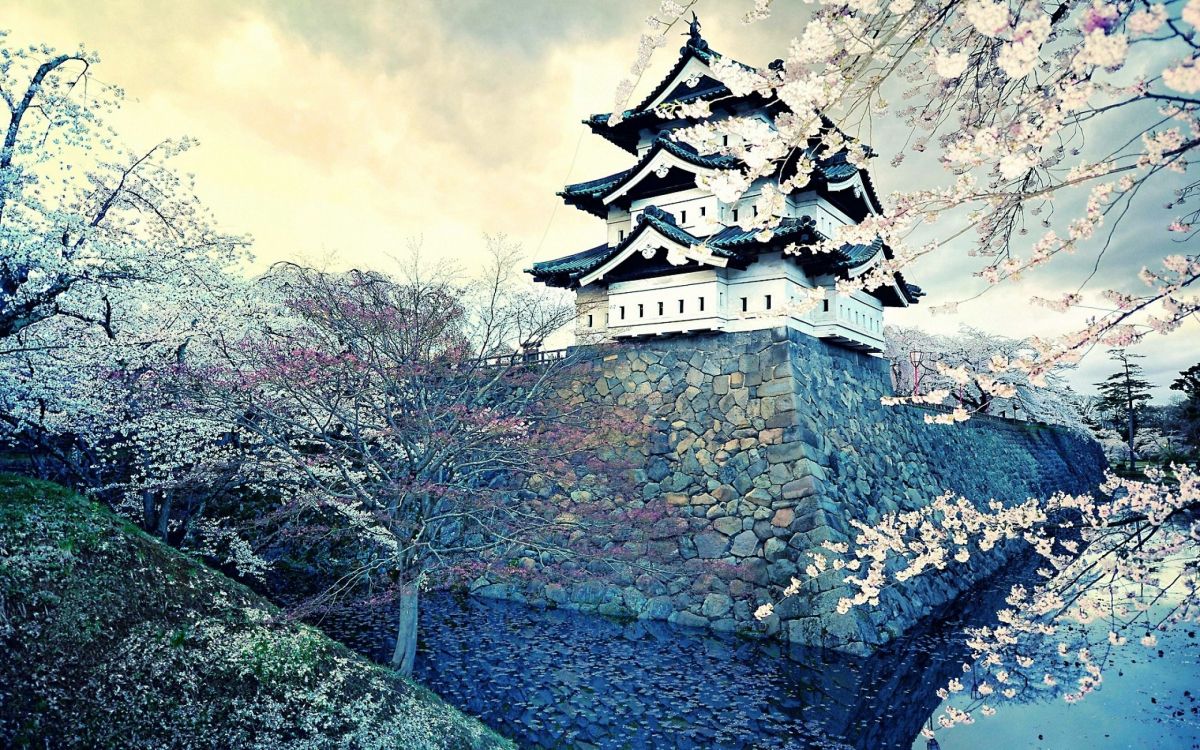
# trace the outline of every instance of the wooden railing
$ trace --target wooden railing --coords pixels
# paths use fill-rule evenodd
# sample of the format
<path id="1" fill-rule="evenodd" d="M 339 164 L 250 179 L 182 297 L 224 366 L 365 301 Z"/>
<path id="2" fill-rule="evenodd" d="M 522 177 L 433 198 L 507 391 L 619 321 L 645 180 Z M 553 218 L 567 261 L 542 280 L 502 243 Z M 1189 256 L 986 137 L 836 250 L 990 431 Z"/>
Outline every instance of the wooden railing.
<path id="1" fill-rule="evenodd" d="M 504 368 L 521 366 L 544 365 L 562 360 L 567 357 L 569 349 L 563 348 L 561 349 L 529 351 L 483 358 L 480 362 L 483 367 Z"/>

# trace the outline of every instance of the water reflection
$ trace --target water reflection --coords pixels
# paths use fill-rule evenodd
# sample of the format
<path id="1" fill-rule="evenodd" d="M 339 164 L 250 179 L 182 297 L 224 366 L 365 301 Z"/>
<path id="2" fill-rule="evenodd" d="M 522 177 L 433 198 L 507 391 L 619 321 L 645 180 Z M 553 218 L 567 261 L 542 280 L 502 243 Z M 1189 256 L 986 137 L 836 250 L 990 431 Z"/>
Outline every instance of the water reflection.
<path id="1" fill-rule="evenodd" d="M 424 600 L 416 678 L 456 705 L 527 748 L 820 748 L 896 749 L 925 748 L 920 729 L 941 702 L 934 691 L 960 672 L 966 652 L 961 629 L 967 624 L 980 624 L 1007 590 L 1007 581 L 997 581 L 942 617 L 938 623 L 869 658 L 739 639 L 652 622 L 624 623 L 563 610 L 544 610 L 513 603 L 433 593 Z M 1092 713 L 1110 696 L 1129 701 L 1108 685 L 1078 707 L 1050 706 L 1005 708 L 999 716 L 938 736 L 943 748 L 1079 747 L 1062 739 L 1084 734 L 1086 728 L 1069 729 L 1072 720 L 1099 721 Z M 1153 745 L 1090 743 L 1086 747 L 1194 747 L 1195 707 L 1190 705 L 1192 721 L 1165 727 L 1160 716 L 1146 716 L 1147 730 L 1130 736 L 1157 738 Z M 342 625 L 342 637 L 364 653 L 383 660 L 390 652 L 385 621 Z M 1200 675 L 1193 660 L 1185 665 L 1164 662 L 1156 667 L 1182 681 L 1178 694 L 1189 699 L 1188 688 Z M 1057 743 L 1039 741 L 1038 721 L 1052 724 Z M 1136 679 L 1154 684 L 1154 669 Z"/>
<path id="2" fill-rule="evenodd" d="M 417 677 L 433 689 L 527 747 L 672 748 L 740 748 L 760 745 L 778 747 L 837 746 L 830 738 L 838 734 L 821 722 L 803 722 L 806 695 L 833 704 L 842 686 L 814 683 L 774 647 L 731 639 L 699 637 L 662 623 L 619 623 L 562 611 L 537 611 L 505 603 L 441 599 L 433 604 Z"/>
<path id="3" fill-rule="evenodd" d="M 439 593 L 424 599 L 416 677 L 447 700 L 528 748 L 910 748 L 924 721 L 940 701 L 934 692 L 961 664 L 961 646 L 946 628 L 941 636 L 925 632 L 867 660 L 772 642 L 752 641 L 673 626 L 663 622 L 620 622 L 563 610 L 544 610 L 520 604 Z M 354 629 L 342 638 L 369 655 L 382 661 L 390 652 L 385 622 L 376 627 Z"/>

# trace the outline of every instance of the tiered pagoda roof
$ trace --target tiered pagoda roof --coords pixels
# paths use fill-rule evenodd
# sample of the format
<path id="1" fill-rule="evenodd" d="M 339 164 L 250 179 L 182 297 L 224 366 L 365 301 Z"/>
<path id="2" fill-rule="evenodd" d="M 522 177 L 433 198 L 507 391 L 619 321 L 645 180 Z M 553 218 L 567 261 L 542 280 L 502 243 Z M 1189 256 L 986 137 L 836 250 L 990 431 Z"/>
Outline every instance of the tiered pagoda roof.
<path id="1" fill-rule="evenodd" d="M 666 133 L 657 138 L 652 146 L 636 164 L 625 170 L 599 179 L 568 185 L 559 194 L 565 202 L 602 218 L 607 216 L 606 199 L 620 189 L 630 184 L 662 153 L 670 154 L 699 169 L 729 169 L 739 167 L 739 162 L 735 157 L 724 155 L 702 155 L 689 145 L 674 140 Z"/>
<path id="2" fill-rule="evenodd" d="M 707 66 L 724 56 L 710 48 L 708 42 L 701 37 L 699 23 L 693 14 L 687 41 L 680 50 L 680 56 L 671 70 L 638 105 L 622 113 L 620 122 L 611 126 L 612 113 L 595 114 L 582 121 L 594 132 L 627 151 L 636 154 L 641 128 L 652 127 L 662 120 L 657 108 L 658 104 L 676 104 L 720 100 L 724 103 L 748 102 L 761 106 L 773 103 L 782 106 L 776 98 L 767 99 L 756 93 L 736 98 L 723 82 L 704 74 L 694 81 L 679 81 L 679 76 L 693 59 Z M 751 69 L 738 61 L 729 60 L 735 64 Z"/>
<path id="3" fill-rule="evenodd" d="M 648 169 L 664 152 L 700 170 L 735 169 L 744 165 L 734 156 L 722 154 L 701 154 L 688 144 L 674 140 L 668 132 L 659 135 L 644 155 L 631 168 L 597 179 L 568 185 L 557 194 L 568 204 L 602 218 L 607 216 L 608 204 L 617 193 L 647 174 Z M 871 204 L 868 210 L 881 211 L 882 207 L 867 173 L 847 161 L 845 151 L 817 160 L 812 178 L 814 188 L 856 219 L 861 219 L 866 207 L 842 204 L 853 203 L 833 194 L 839 192 L 835 187 L 861 174 L 866 190 L 865 198 Z M 787 179 L 793 175 L 800 154 L 795 154 L 780 166 L 780 179 Z"/>
<path id="4" fill-rule="evenodd" d="M 761 230 L 729 226 L 707 236 L 698 236 L 678 226 L 672 214 L 650 205 L 642 213 L 636 228 L 617 245 L 603 244 L 566 257 L 535 263 L 529 271 L 535 280 L 550 286 L 576 288 L 582 281 L 606 266 L 620 260 L 649 231 L 682 248 L 694 249 L 708 256 L 709 264 L 721 267 L 745 268 L 762 252 L 796 244 L 802 252 L 795 256 L 800 264 L 812 273 L 844 273 L 867 263 L 880 251 L 890 258 L 890 250 L 878 239 L 869 244 L 848 244 L 831 252 L 818 252 L 809 248 L 829 238 L 817 230 L 815 220 L 809 216 L 783 218 L 768 239 L 760 239 Z M 627 268 L 614 269 L 604 277 L 610 282 L 657 275 L 670 269 L 672 264 L 668 259 L 655 257 L 651 262 L 636 263 Z M 897 274 L 897 289 L 880 289 L 876 295 L 898 304 L 913 303 L 923 294 L 920 288 L 907 283 Z M 901 294 L 904 301 L 889 298 Z"/>
<path id="5" fill-rule="evenodd" d="M 787 112 L 787 106 L 774 95 L 751 94 L 737 97 L 715 77 L 695 72 L 685 80 L 680 78 L 694 60 L 706 67 L 722 57 L 701 36 L 694 15 L 687 39 L 673 68 L 637 106 L 622 113 L 618 123 L 610 125 L 612 114 L 596 114 L 584 120 L 591 130 L 630 153 L 637 154 L 645 130 L 660 132 L 633 166 L 605 177 L 568 185 L 558 193 L 565 203 L 606 219 L 611 205 L 628 209 L 633 199 L 648 199 L 695 186 L 695 175 L 745 166 L 731 154 L 704 154 L 672 137 L 670 129 L 706 118 L 662 117 L 663 105 L 705 100 L 732 113 L 748 110 Z M 652 205 L 645 208 L 633 230 L 615 245 L 603 244 L 567 256 L 534 264 L 528 271 L 538 281 L 551 286 L 574 288 L 602 279 L 609 282 L 677 272 L 685 262 L 680 257 L 719 267 L 745 268 L 761 253 L 793 245 L 805 248 L 827 239 L 810 216 L 786 217 L 768 233 L 732 225 L 701 237 L 678 226 L 672 215 Z M 815 159 L 816 165 L 808 186 L 856 222 L 883 209 L 868 173 L 848 161 L 845 150 L 831 156 L 815 157 L 816 140 L 807 152 L 795 151 L 778 166 L 780 181 L 792 176 L 802 155 Z M 793 256 L 808 272 L 846 275 L 880 255 L 891 258 L 891 250 L 878 240 L 868 245 L 847 245 L 833 252 L 803 251 Z M 660 256 L 624 263 L 632 248 L 648 232 L 653 232 L 678 251 L 671 259 Z M 923 293 L 896 273 L 896 285 L 873 292 L 887 305 L 913 304 Z M 822 115 L 823 126 L 832 130 L 836 125 Z"/>

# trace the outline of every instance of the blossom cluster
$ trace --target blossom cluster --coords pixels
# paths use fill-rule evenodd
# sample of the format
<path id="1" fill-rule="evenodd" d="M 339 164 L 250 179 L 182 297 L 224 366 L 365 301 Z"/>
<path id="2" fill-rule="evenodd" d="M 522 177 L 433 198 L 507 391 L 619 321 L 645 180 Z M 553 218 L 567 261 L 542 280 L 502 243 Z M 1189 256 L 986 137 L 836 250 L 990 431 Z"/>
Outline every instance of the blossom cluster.
<path id="1" fill-rule="evenodd" d="M 1142 480 L 1109 475 L 1097 492 L 1077 495 L 1060 493 L 1048 498 L 1006 503 L 994 499 L 981 504 L 950 492 L 915 510 L 892 513 L 872 524 L 854 520 L 854 545 L 826 544 L 823 551 L 810 553 L 809 576 L 817 577 L 829 570 L 850 572 L 842 579 L 850 592 L 839 600 L 837 610 L 843 614 L 858 606 L 877 606 L 885 589 L 929 572 L 969 563 L 972 557 L 1003 546 L 1026 545 L 1041 559 L 1036 582 L 1013 585 L 995 625 L 971 629 L 968 643 L 974 659 L 962 668 L 975 676 L 975 701 L 1016 698 L 1032 681 L 1072 703 L 1098 688 L 1114 649 L 1132 644 L 1151 649 L 1159 642 L 1155 633 L 1200 619 L 1200 572 L 1191 561 L 1200 530 L 1192 512 L 1200 505 L 1200 473 L 1188 466 L 1174 464 L 1168 472 L 1153 470 Z M 954 709 L 938 718 L 943 728 L 972 721 L 971 712 Z M 960 681 L 953 680 L 938 694 L 944 699 L 964 690 Z M 1057 673 L 1029 674 L 1032 667 L 1049 663 L 1062 665 Z M 1060 657 L 1072 653 L 1074 660 L 1048 659 L 1040 651 L 1052 647 Z"/>
<path id="2" fill-rule="evenodd" d="M 1066 254 L 1098 250 L 1145 185 L 1188 170 L 1189 155 L 1200 145 L 1200 74 L 1192 41 L 1200 16 L 1196 0 L 1182 3 L 1175 17 L 1167 4 L 982 0 L 951 4 L 910 0 L 898 3 L 822 0 L 779 64 L 758 70 L 717 57 L 711 69 L 735 97 L 754 92 L 786 105 L 772 125 L 738 116 L 711 117 L 713 100 L 691 111 L 687 102 L 663 109 L 662 116 L 679 121 L 675 136 L 703 152 L 736 155 L 741 165 L 699 178 L 724 203 L 755 192 L 764 203 L 757 216 L 741 220 L 768 235 L 780 219 L 777 199 L 807 188 L 819 159 L 843 152 L 852 164 L 865 167 L 873 155 L 861 138 L 881 116 L 896 116 L 910 132 L 892 164 L 912 159 L 936 160 L 947 174 L 940 184 L 897 191 L 887 198 L 888 211 L 842 228 L 811 251 L 882 240 L 891 256 L 857 278 L 839 280 L 838 291 L 870 290 L 886 284 L 919 259 L 958 250 L 981 261 L 977 274 L 989 287 L 1022 280 Z M 1138 296 L 1126 288 L 1104 290 L 1100 297 L 1131 302 L 1065 336 L 1040 340 L 1037 364 L 1024 359 L 1013 364 L 1035 380 L 1052 368 L 1068 365 L 1094 344 L 1117 346 L 1134 342 L 1147 332 L 1171 333 L 1195 305 L 1177 293 L 1193 281 L 1184 277 Z M 1111 153 L 1089 147 L 1088 134 L 1101 132 L 1107 122 L 1131 131 Z M 1077 309 L 1085 300 L 1075 291 L 1035 301 L 1056 312 Z M 1164 223 L 1164 229 L 1190 237 L 1200 218 L 1189 213 Z M 748 23 L 770 18 L 771 2 L 761 0 L 747 14 Z M 1193 182 L 1178 190 L 1180 206 L 1197 190 Z M 946 238 L 914 246 L 911 238 L 932 233 Z M 896 98 L 919 103 L 894 111 L 887 100 Z M 796 154 L 800 163 L 786 174 L 779 164 Z M 953 313 L 961 303 L 949 299 L 934 309 Z M 668 16 L 691 7 L 671 4 L 656 16 Z"/>

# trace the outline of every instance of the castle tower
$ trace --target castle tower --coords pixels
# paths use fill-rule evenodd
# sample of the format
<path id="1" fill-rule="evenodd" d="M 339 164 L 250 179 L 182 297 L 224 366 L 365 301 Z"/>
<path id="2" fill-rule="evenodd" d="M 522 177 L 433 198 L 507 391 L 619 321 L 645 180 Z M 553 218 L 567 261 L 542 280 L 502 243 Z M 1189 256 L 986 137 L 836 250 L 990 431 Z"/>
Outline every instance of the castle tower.
<path id="1" fill-rule="evenodd" d="M 849 163 L 844 152 L 815 159 L 816 169 L 807 185 L 786 195 L 780 223 L 768 237 L 750 226 L 765 180 L 756 181 L 736 203 L 724 203 L 697 182 L 701 177 L 741 165 L 732 153 L 705 155 L 671 136 L 673 130 L 700 122 L 684 116 L 664 119 L 660 107 L 706 100 L 713 109 L 706 122 L 731 117 L 756 118 L 773 128 L 777 117 L 790 110 L 776 97 L 736 96 L 713 75 L 710 65 L 722 57 L 701 37 L 698 20 L 692 22 L 687 41 L 671 71 L 638 106 L 623 113 L 618 123 L 609 125 L 611 114 L 597 114 L 584 121 L 592 131 L 638 158 L 630 168 L 599 179 L 569 185 L 558 194 L 568 203 L 607 221 L 607 241 L 581 252 L 534 264 L 529 271 L 539 283 L 575 290 L 578 310 L 577 336 L 590 341 L 685 333 L 757 330 L 783 326 L 861 351 L 878 352 L 883 349 L 883 307 L 912 305 L 923 293 L 896 273 L 892 284 L 867 292 L 840 293 L 834 288 L 838 279 L 862 275 L 892 252 L 881 242 L 845 246 L 833 252 L 814 252 L 810 247 L 831 236 L 837 226 L 857 222 L 882 210 L 867 172 Z M 780 162 L 778 172 L 785 180 L 803 154 L 795 153 Z M 814 307 L 798 304 L 820 286 L 826 294 Z"/>

